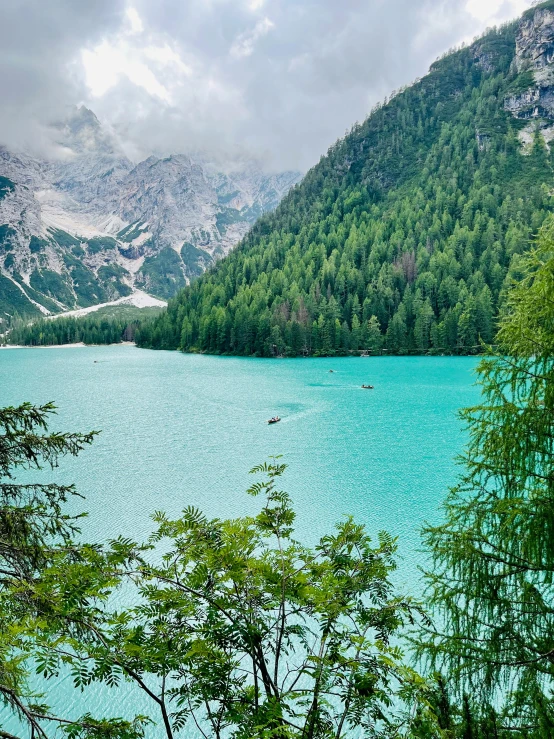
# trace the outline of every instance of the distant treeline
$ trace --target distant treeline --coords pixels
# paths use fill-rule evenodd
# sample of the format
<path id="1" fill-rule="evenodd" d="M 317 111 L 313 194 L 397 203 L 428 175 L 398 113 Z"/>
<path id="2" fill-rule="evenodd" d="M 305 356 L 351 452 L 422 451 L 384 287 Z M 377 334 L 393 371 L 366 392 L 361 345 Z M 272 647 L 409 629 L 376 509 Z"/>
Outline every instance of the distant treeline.
<path id="1" fill-rule="evenodd" d="M 21 324 L 13 328 L 6 339 L 11 344 L 30 346 L 47 346 L 82 342 L 86 344 L 109 344 L 120 343 L 124 341 L 134 341 L 136 332 L 140 323 L 139 319 L 130 320 L 125 317 L 120 318 L 91 316 L 58 318 L 54 319 L 42 319 L 29 324 Z"/>

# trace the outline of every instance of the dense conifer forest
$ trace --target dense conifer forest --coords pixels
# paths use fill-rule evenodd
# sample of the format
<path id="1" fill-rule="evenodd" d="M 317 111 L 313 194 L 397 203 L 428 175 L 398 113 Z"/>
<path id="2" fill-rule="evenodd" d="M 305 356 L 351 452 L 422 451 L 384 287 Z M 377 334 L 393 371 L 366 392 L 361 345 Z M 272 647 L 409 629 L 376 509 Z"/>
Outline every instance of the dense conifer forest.
<path id="1" fill-rule="evenodd" d="M 159 308 L 137 308 L 130 306 L 118 306 L 114 308 L 104 308 L 90 315 L 61 317 L 54 319 L 42 319 L 31 322 L 21 319 L 14 321 L 5 338 L 11 345 L 38 346 L 49 346 L 74 343 L 97 344 L 112 344 L 135 340 L 136 332 L 141 322 L 148 317 L 152 318 L 159 312 Z"/>
<path id="2" fill-rule="evenodd" d="M 170 739 L 197 733 L 209 739 L 233 737 L 300 739 L 550 739 L 554 734 L 552 568 L 553 517 L 554 301 L 546 299 L 554 291 L 554 220 L 540 231 L 537 247 L 521 260 L 522 280 L 508 292 L 497 336 L 498 351 L 483 358 L 477 369 L 482 392 L 478 406 L 462 411 L 469 432 L 458 483 L 445 500 L 441 524 L 425 528 L 423 540 L 429 563 L 423 602 L 395 589 L 396 539 L 384 531 L 372 542 L 364 526 L 346 516 L 312 548 L 295 539 L 293 501 L 280 487 L 286 466 L 276 457 L 252 470 L 257 476 L 248 492 L 261 500 L 258 515 L 213 520 L 191 505 L 175 519 L 158 510 L 153 516 L 154 533 L 144 543 L 125 537 L 89 545 L 77 529 L 82 517 L 67 513 L 75 487 L 17 481 L 17 472 L 56 466 L 61 455 L 76 455 L 93 441 L 96 433 L 53 433 L 47 429 L 55 408 L 51 405 L 0 408 L 0 612 L 0 696 L 6 715 L 17 716 L 23 731 L 0 733 L 6 739 L 64 735 L 72 739 L 141 739 L 163 735 Z M 125 680 L 130 710 L 125 717 L 77 715 L 71 701 L 59 702 L 57 711 L 47 703 L 69 669 L 75 693 L 90 691 L 96 683 L 113 688 Z M 35 693 L 39 674 L 44 695 Z"/>
<path id="3" fill-rule="evenodd" d="M 394 95 L 334 146 L 280 204 L 276 212 L 261 218 L 236 250 L 170 301 L 167 312 L 139 332 L 139 345 L 146 347 L 263 356 L 326 355 L 361 350 L 395 353 L 474 353 L 483 341 L 492 342 L 507 282 L 518 275 L 518 260 L 554 205 L 552 157 L 537 124 L 516 118 L 505 109 L 505 100 L 533 84 L 530 71 L 517 72 L 513 64 L 517 24 L 510 24 L 435 62 L 427 76 Z"/>

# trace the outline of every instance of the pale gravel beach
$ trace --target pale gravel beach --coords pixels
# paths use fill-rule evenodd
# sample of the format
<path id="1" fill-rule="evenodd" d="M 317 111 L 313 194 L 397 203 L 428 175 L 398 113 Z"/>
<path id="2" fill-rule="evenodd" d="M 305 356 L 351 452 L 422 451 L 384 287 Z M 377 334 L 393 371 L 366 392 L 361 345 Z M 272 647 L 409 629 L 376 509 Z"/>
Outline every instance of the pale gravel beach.
<path id="1" fill-rule="evenodd" d="M 87 347 L 84 343 L 80 342 L 73 344 L 52 345 L 46 346 L 36 346 L 14 345 L 8 345 L 0 346 L 0 349 L 45 349 L 68 348 L 76 348 Z"/>
<path id="2" fill-rule="evenodd" d="M 153 307 L 158 307 L 162 308 L 167 306 L 167 302 L 156 298 L 140 290 L 135 290 L 131 295 L 120 298 L 118 300 L 102 303 L 87 307 L 48 316 L 49 319 L 53 320 L 64 317 L 77 317 L 84 316 L 104 308 L 121 305 L 130 305 L 138 308 Z"/>
<path id="3" fill-rule="evenodd" d="M 11 349 L 49 349 L 72 348 L 86 348 L 105 345 L 91 344 L 86 344 L 82 342 L 77 343 L 71 343 L 56 345 L 45 345 L 41 346 L 29 345 L 6 345 L 0 346 L 0 350 Z M 134 342 L 120 342 L 112 346 L 125 346 L 132 347 L 136 346 Z"/>

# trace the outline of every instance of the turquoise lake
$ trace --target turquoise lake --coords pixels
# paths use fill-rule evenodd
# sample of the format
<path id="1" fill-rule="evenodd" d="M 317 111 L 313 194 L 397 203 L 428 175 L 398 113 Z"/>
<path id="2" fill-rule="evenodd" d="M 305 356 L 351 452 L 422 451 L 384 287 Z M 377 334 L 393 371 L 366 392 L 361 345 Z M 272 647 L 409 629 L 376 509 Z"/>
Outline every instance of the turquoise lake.
<path id="1" fill-rule="evenodd" d="M 289 467 L 282 485 L 292 495 L 298 513 L 296 535 L 311 544 L 347 513 L 366 524 L 371 534 L 384 529 L 399 537 L 399 568 L 395 578 L 400 588 L 416 594 L 420 587 L 418 566 L 424 562 L 418 532 L 424 521 L 438 521 L 441 501 L 458 474 L 453 458 L 463 450 L 464 434 L 456 411 L 479 400 L 474 381 L 475 357 L 397 357 L 273 360 L 199 356 L 115 346 L 111 347 L 0 350 L 0 406 L 55 401 L 60 410 L 53 426 L 59 430 L 102 430 L 98 439 L 77 459 L 64 459 L 59 469 L 36 478 L 74 483 L 87 500 L 78 507 L 91 513 L 83 526 L 85 539 L 102 540 L 121 535 L 145 539 L 151 530 L 150 514 L 161 509 L 174 516 L 187 505 L 199 506 L 210 516 L 229 517 L 255 512 L 258 503 L 243 492 L 253 481 L 247 470 L 273 455 L 282 454 Z M 125 702 L 119 693 L 105 689 L 76 695 L 67 680 L 52 688 L 52 701 L 76 713 L 105 710 L 122 716 L 147 709 L 134 691 Z M 268 427 L 267 418 L 280 414 L 282 422 Z M 362 383 L 374 384 L 375 390 L 361 390 Z M 152 729 L 147 736 L 163 736 Z"/>

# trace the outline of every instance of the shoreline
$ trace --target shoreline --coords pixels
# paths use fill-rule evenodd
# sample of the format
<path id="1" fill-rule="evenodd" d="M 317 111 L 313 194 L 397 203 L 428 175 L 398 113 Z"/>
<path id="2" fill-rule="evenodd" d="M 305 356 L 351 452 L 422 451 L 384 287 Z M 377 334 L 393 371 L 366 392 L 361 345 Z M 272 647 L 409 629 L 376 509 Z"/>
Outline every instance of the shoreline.
<path id="1" fill-rule="evenodd" d="M 353 353 L 334 355 L 321 355 L 297 356 L 287 357 L 283 356 L 273 357 L 258 357 L 251 355 L 218 354 L 200 351 L 183 351 L 175 349 L 160 350 L 149 347 L 138 347 L 147 351 L 169 351 L 191 356 L 198 356 L 215 357 L 229 359 L 254 359 L 268 361 L 313 359 L 330 361 L 347 358 L 353 359 L 360 358 L 368 359 L 389 358 L 395 357 L 400 358 L 458 358 L 462 357 L 480 359 L 484 354 L 461 354 L 417 353 L 395 354 L 389 353 L 365 355 L 358 353 Z M 0 350 L 25 349 L 47 349 L 115 347 L 120 346 L 137 347 L 135 342 L 122 341 L 117 343 L 107 344 L 86 344 L 81 342 L 52 345 L 22 345 L 0 344 Z"/>
<path id="2" fill-rule="evenodd" d="M 82 342 L 78 342 L 74 343 L 70 343 L 54 345 L 1 345 L 0 350 L 25 349 L 49 349 L 72 348 L 80 348 L 116 346 L 136 346 L 135 342 L 120 342 L 112 344 L 86 344 Z"/>

